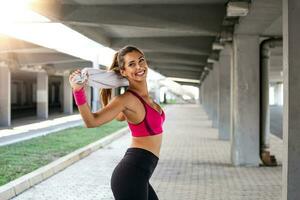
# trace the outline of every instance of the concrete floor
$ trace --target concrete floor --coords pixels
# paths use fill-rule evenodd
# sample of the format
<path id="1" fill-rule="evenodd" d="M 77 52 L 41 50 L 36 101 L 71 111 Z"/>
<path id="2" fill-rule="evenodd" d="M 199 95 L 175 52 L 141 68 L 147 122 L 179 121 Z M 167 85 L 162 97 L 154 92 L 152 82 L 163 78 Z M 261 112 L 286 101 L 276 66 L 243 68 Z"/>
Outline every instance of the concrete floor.
<path id="1" fill-rule="evenodd" d="M 150 181 L 160 200 L 197 200 L 202 199 L 213 200 L 281 200 L 281 175 L 282 167 L 235 167 L 230 164 L 230 146 L 229 141 L 221 141 L 217 139 L 218 130 L 211 127 L 211 122 L 200 105 L 172 105 L 166 109 L 166 120 L 164 126 L 164 134 L 162 147 L 159 161 Z M 107 200 L 113 198 L 110 188 L 110 180 L 111 174 L 114 168 L 121 159 L 130 143 L 130 134 L 128 133 L 104 148 L 99 150 L 82 160 L 69 167 L 63 171 L 19 195 L 13 200 L 29 200 L 36 199 L 41 200 L 68 199 L 79 200 L 83 199 L 88 200 L 100 199 Z M 271 150 L 276 156 L 279 163 L 281 163 L 282 155 L 282 142 L 277 137 L 271 136 Z"/>

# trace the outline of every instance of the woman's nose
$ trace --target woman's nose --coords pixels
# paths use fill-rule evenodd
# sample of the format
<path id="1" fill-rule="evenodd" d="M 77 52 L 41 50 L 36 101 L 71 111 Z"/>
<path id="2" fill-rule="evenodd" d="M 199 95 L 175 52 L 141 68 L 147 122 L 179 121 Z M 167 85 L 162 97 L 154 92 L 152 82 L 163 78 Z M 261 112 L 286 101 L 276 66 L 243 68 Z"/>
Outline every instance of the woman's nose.
<path id="1" fill-rule="evenodd" d="M 138 69 L 142 68 L 140 64 L 138 64 L 136 65 L 137 69 Z"/>

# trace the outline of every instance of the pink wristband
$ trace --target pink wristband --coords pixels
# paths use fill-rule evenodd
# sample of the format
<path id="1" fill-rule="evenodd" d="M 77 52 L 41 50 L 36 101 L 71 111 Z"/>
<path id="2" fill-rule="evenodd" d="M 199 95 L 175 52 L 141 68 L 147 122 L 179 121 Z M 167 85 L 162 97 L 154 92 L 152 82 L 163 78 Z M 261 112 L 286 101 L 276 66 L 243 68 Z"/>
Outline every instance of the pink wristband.
<path id="1" fill-rule="evenodd" d="M 78 106 L 82 105 L 86 103 L 86 98 L 84 88 L 83 86 L 80 90 L 76 91 L 73 90 L 73 93 L 76 104 Z"/>

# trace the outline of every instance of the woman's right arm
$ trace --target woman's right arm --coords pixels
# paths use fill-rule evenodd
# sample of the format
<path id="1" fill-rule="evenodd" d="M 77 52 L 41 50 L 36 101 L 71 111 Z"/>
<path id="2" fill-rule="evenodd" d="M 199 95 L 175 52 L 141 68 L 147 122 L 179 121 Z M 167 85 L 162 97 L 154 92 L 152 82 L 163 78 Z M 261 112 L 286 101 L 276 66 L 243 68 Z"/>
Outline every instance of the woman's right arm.
<path id="1" fill-rule="evenodd" d="M 118 114 L 125 110 L 125 106 L 124 102 L 126 97 L 122 96 L 114 96 L 111 101 L 103 108 L 94 113 L 92 113 L 90 108 L 88 104 L 87 103 L 83 101 L 77 105 L 78 109 L 87 128 L 91 128 L 95 127 L 100 126 L 112 120 L 118 116 Z M 80 70 L 76 70 L 70 75 L 69 80 L 70 83 L 74 94 L 76 99 L 76 92 L 80 91 L 84 85 L 75 84 L 73 78 L 76 74 L 80 73 Z"/>
<path id="2" fill-rule="evenodd" d="M 92 113 L 90 108 L 88 104 L 86 103 L 77 107 L 84 121 L 87 128 L 91 128 L 100 126 L 111 121 L 116 118 L 119 114 L 120 113 L 125 110 L 124 100 L 124 96 L 116 96 L 112 98 L 112 99 L 106 106 L 100 109 L 96 112 Z"/>

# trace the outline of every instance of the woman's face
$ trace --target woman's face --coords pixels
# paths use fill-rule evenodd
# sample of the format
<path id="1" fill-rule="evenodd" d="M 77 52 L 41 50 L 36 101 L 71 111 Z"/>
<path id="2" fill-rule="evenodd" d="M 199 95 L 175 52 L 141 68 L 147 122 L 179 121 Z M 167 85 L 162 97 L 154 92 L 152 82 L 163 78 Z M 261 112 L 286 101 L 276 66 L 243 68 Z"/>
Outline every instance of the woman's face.
<path id="1" fill-rule="evenodd" d="M 127 79 L 138 80 L 136 81 L 145 79 L 147 74 L 148 66 L 145 59 L 144 55 L 137 51 L 133 51 L 128 53 L 124 56 L 125 66 L 125 70 L 124 70 L 122 75 L 127 77 Z"/>

